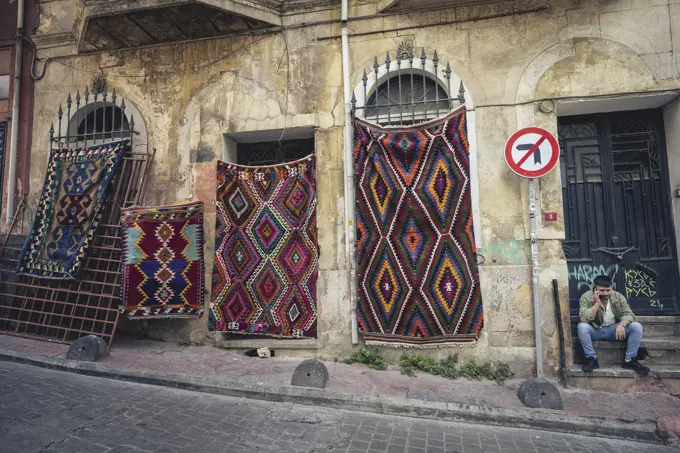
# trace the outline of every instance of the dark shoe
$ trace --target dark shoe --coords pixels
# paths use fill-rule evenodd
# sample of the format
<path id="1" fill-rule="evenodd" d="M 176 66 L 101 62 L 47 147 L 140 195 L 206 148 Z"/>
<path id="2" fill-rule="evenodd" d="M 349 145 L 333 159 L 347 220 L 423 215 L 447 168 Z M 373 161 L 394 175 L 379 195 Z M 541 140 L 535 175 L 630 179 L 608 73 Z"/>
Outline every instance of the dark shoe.
<path id="1" fill-rule="evenodd" d="M 588 357 L 585 364 L 582 366 L 582 370 L 586 372 L 591 372 L 595 369 L 600 368 L 599 362 L 598 362 L 597 358 L 592 357 Z"/>
<path id="2" fill-rule="evenodd" d="M 637 360 L 634 359 L 629 361 L 624 361 L 622 364 L 622 368 L 632 370 L 639 374 L 646 374 L 650 372 L 650 369 L 646 366 L 637 361 Z"/>

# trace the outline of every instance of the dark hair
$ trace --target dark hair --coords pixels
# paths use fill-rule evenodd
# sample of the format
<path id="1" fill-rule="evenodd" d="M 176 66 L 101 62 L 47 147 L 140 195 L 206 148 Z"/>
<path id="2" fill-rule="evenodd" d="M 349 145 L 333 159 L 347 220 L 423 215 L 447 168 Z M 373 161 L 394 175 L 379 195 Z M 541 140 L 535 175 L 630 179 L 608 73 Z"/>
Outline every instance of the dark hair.
<path id="1" fill-rule="evenodd" d="M 612 286 L 613 283 L 611 278 L 609 276 L 605 275 L 600 275 L 596 277 L 595 278 L 593 282 L 595 286 Z"/>

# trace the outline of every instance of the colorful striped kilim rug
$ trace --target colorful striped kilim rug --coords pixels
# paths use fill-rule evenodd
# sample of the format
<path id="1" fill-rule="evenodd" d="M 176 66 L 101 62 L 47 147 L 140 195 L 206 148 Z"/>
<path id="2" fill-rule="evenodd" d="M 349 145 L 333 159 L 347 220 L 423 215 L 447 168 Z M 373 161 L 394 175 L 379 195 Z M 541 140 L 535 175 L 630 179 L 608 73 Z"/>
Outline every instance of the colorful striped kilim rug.
<path id="1" fill-rule="evenodd" d="M 469 147 L 466 134 L 466 110 L 461 108 L 445 117 L 419 126 L 396 128 L 382 128 L 359 119 L 355 119 L 356 211 L 357 235 L 358 323 L 366 343 L 397 346 L 432 347 L 455 343 L 475 343 L 483 325 L 483 315 L 473 236 L 470 190 Z"/>
<path id="2" fill-rule="evenodd" d="M 123 251 L 121 268 L 122 278 L 120 311 L 132 319 L 199 317 L 203 311 L 204 303 L 203 202 L 190 202 L 157 207 L 137 207 L 122 209 L 121 216 Z"/>
<path id="3" fill-rule="evenodd" d="M 270 167 L 247 167 L 218 162 L 217 176 L 215 260 L 212 281 L 212 300 L 209 323 L 209 330 L 244 334 L 265 335 L 287 338 L 315 338 L 317 333 L 316 286 L 318 271 L 318 248 L 316 226 L 316 162 L 314 154 L 295 162 Z"/>
<path id="4" fill-rule="evenodd" d="M 60 149 L 52 150 L 49 159 L 44 183 L 31 230 L 27 238 L 19 259 L 17 274 L 59 279 L 77 279 L 79 275 L 97 226 L 101 219 L 107 196 L 124 154 L 129 148 L 129 141 L 125 140 L 77 149 Z"/>

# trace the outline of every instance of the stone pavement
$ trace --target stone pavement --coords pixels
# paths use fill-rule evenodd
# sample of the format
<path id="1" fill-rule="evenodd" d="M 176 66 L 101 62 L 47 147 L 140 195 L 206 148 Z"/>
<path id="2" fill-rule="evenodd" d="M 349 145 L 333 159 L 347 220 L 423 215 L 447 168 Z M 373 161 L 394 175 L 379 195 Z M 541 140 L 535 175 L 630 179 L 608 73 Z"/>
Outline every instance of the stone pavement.
<path id="1" fill-rule="evenodd" d="M 179 346 L 175 344 L 145 340 L 120 340 L 113 346 L 110 356 L 95 364 L 68 364 L 85 372 L 94 370 L 99 375 L 122 377 L 135 374 L 141 382 L 160 383 L 165 376 L 172 380 L 168 385 L 184 388 L 192 387 L 178 384 L 197 382 L 196 389 L 213 392 L 215 388 L 236 389 L 231 392 L 215 392 L 230 395 L 241 395 L 237 389 L 248 390 L 251 397 L 282 401 L 301 402 L 305 404 L 325 404 L 347 408 L 352 405 L 376 412 L 391 412 L 383 409 L 390 401 L 399 400 L 392 412 L 455 420 L 466 420 L 510 426 L 539 427 L 569 432 L 597 431 L 600 435 L 651 440 L 657 436 L 657 427 L 674 425 L 680 416 L 680 399 L 665 394 L 647 392 L 620 394 L 560 388 L 564 403 L 564 411 L 558 412 L 523 408 L 516 395 L 520 380 L 512 380 L 501 386 L 488 382 L 473 382 L 462 379 L 453 381 L 423 373 L 414 378 L 402 375 L 397 368 L 379 372 L 362 365 L 347 365 L 331 362 L 326 363 L 330 376 L 328 388 L 323 392 L 289 387 L 294 368 L 303 359 L 295 358 L 256 359 L 210 346 Z M 6 353 L 25 354 L 56 363 L 67 363 L 60 359 L 68 347 L 64 345 L 0 335 L 0 356 Z M 347 400 L 322 399 L 329 395 L 351 395 Z M 402 410 L 403 400 L 414 406 L 415 410 Z M 278 389 L 271 398 L 266 396 L 267 389 Z M 591 420 L 572 416 L 602 418 Z M 381 410 L 374 409 L 376 400 Z M 637 428 L 641 433 L 632 433 Z"/>
<path id="2" fill-rule="evenodd" d="M 374 453 L 611 453 L 617 452 L 676 453 L 680 450 L 663 446 L 523 429 L 492 427 L 345 411 L 204 394 L 156 386 L 79 375 L 2 361 L 0 371 L 0 451 L 7 453 L 197 453 L 228 452 L 295 453 L 299 452 Z"/>

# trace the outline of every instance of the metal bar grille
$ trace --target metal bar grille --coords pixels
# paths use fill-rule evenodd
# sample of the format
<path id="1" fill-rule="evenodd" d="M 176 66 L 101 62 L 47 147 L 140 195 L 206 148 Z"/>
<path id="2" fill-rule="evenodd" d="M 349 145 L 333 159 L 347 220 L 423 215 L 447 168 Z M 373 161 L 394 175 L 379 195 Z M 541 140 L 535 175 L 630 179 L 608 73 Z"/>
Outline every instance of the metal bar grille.
<path id="1" fill-rule="evenodd" d="M 240 165 L 261 166 L 266 165 L 274 165 L 282 163 L 294 161 L 304 157 L 314 152 L 314 138 L 308 139 L 295 139 L 270 142 L 262 142 L 242 144 L 237 144 L 237 163 Z"/>
<path id="2" fill-rule="evenodd" d="M 373 74 L 376 83 L 372 90 L 368 90 L 369 75 L 364 70 L 361 91 L 352 95 L 352 116 L 360 116 L 369 121 L 385 126 L 405 126 L 425 122 L 436 118 L 454 109 L 456 105 L 465 104 L 465 88 L 461 80 L 458 95 L 454 96 L 451 87 L 452 71 L 449 62 L 442 72 L 439 66 L 440 61 L 436 49 L 430 63 L 423 48 L 417 63 L 412 48 L 402 43 L 397 51 L 396 69 L 388 51 L 385 57 L 383 67 L 379 63 L 378 57 L 374 57 Z M 356 94 L 363 98 L 363 102 L 357 101 Z"/>
<path id="3" fill-rule="evenodd" d="M 88 253 L 80 280 L 54 280 L 16 275 L 15 270 L 25 237 L 10 231 L 0 251 L 0 333 L 69 343 L 84 335 L 92 334 L 99 335 L 111 345 L 118 321 L 121 245 L 119 224 L 120 208 L 143 203 L 145 189 L 155 154 L 146 152 L 131 151 L 124 156 L 120 171 L 107 198 L 105 210 Z M 76 93 L 75 112 L 71 113 L 72 99 L 70 93 L 67 99 L 65 113 L 60 105 L 57 115 L 57 129 L 51 126 L 51 145 L 74 147 L 93 145 L 126 138 L 133 140 L 135 134 L 133 117 L 125 116 L 125 101 L 121 99 L 120 105 L 114 90 L 109 100 L 105 85 L 90 93 L 86 87 L 82 106 L 80 93 Z"/>
<path id="4" fill-rule="evenodd" d="M 4 165 L 6 150 L 6 143 L 8 124 L 7 122 L 1 122 L 0 125 L 0 188 L 4 188 L 4 183 L 3 179 L 4 173 Z M 0 191 L 0 213 L 2 210 L 2 197 Z"/>

